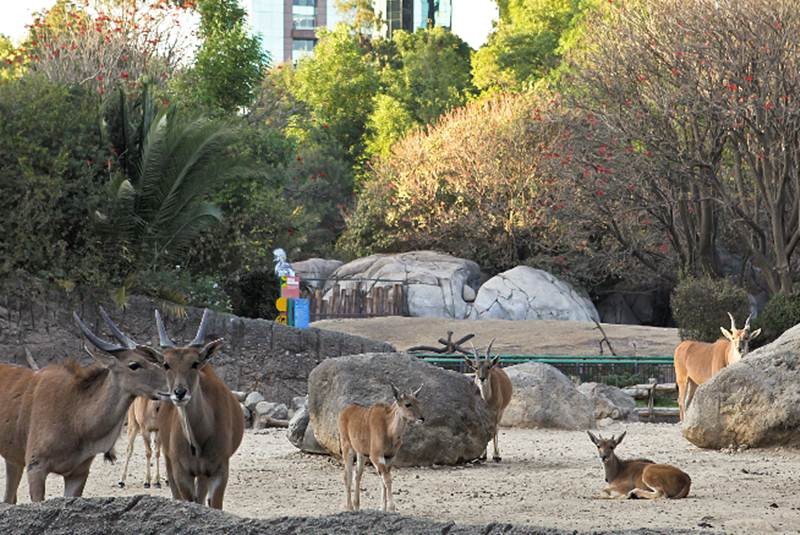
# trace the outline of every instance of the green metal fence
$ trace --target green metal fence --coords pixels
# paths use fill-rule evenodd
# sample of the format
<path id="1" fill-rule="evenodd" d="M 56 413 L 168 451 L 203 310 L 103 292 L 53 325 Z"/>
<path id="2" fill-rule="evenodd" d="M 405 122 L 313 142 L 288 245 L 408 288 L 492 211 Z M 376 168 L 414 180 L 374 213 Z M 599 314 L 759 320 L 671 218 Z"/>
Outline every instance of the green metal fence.
<path id="1" fill-rule="evenodd" d="M 611 384 L 630 384 L 645 383 L 651 378 L 655 378 L 658 383 L 666 383 L 675 382 L 673 356 L 619 356 L 597 355 L 500 355 L 500 362 L 505 366 L 529 362 L 539 362 L 553 365 L 567 375 L 577 376 L 583 381 L 605 382 Z M 434 365 L 463 372 L 467 371 L 462 355 L 452 354 L 425 354 L 419 353 L 417 357 Z"/>

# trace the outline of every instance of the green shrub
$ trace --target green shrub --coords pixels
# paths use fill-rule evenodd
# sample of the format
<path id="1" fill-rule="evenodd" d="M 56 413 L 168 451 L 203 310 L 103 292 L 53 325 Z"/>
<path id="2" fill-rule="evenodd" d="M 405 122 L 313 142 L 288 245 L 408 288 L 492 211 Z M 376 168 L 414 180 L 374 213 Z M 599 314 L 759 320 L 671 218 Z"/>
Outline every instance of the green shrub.
<path id="1" fill-rule="evenodd" d="M 252 318 L 275 319 L 278 313 L 274 303 L 280 295 L 280 287 L 272 269 L 252 271 L 226 281 L 226 290 L 231 297 L 233 313 L 239 316 Z"/>
<path id="2" fill-rule="evenodd" d="M 222 285 L 213 276 L 201 276 L 193 275 L 184 270 L 178 269 L 172 271 L 143 272 L 138 274 L 133 284 L 133 293 L 138 293 L 161 299 L 181 305 L 187 305 L 204 308 L 209 308 L 219 311 L 228 312 L 232 310 L 231 300 Z"/>
<path id="3" fill-rule="evenodd" d="M 763 329 L 760 337 L 756 339 L 759 346 L 773 341 L 790 328 L 800 323 L 800 294 L 796 293 L 791 295 L 785 295 L 779 294 L 772 297 L 759 315 L 753 322 L 753 327 Z"/>
<path id="4" fill-rule="evenodd" d="M 736 319 L 739 328 L 749 313 L 749 301 L 746 291 L 725 279 L 687 278 L 678 284 L 672 295 L 671 302 L 673 316 L 678 326 L 681 339 L 686 339 L 711 342 L 721 337 L 720 327 L 730 328 L 729 311 Z"/>

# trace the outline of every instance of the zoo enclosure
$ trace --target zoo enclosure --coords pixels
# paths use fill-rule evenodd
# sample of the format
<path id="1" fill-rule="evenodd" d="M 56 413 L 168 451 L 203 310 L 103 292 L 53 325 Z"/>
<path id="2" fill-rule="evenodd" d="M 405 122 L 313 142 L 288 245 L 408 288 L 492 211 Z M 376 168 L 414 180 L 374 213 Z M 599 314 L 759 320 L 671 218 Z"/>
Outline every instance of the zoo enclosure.
<path id="1" fill-rule="evenodd" d="M 635 384 L 646 383 L 653 377 L 658 384 L 675 382 L 673 356 L 610 356 L 606 355 L 588 356 L 544 355 L 500 355 L 500 361 L 504 366 L 529 362 L 538 362 L 551 364 L 567 376 L 578 377 L 581 382 L 599 382 L 621 387 Z M 467 371 L 462 355 L 416 354 L 419 358 L 438 366 L 463 372 Z"/>
<path id="2" fill-rule="evenodd" d="M 364 318 L 384 316 L 409 316 L 408 297 L 408 282 L 403 280 L 375 278 L 329 279 L 303 278 L 301 282 L 301 296 L 309 299 L 310 321 L 339 318 Z"/>

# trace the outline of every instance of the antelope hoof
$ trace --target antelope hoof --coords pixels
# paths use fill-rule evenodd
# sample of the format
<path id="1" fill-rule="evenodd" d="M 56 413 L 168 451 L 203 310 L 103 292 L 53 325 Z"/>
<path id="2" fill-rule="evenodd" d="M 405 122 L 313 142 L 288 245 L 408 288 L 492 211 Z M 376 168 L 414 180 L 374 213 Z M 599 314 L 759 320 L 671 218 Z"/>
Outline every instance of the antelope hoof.
<path id="1" fill-rule="evenodd" d="M 502 458 L 499 456 L 493 456 L 493 461 L 497 463 L 501 462 Z"/>
<path id="2" fill-rule="evenodd" d="M 118 487 L 121 488 L 125 488 L 125 482 L 123 481 L 119 481 L 118 483 Z"/>
<path id="3" fill-rule="evenodd" d="M 151 484 L 147 482 L 145 483 L 144 484 L 144 488 L 149 489 L 151 485 L 149 485 Z"/>
<path id="4" fill-rule="evenodd" d="M 486 461 L 487 459 L 487 454 L 485 453 L 478 459 L 481 461 Z"/>
<path id="5" fill-rule="evenodd" d="M 160 489 L 161 487 L 161 483 L 159 482 L 155 482 L 153 486 L 155 487 L 153 488 Z"/>

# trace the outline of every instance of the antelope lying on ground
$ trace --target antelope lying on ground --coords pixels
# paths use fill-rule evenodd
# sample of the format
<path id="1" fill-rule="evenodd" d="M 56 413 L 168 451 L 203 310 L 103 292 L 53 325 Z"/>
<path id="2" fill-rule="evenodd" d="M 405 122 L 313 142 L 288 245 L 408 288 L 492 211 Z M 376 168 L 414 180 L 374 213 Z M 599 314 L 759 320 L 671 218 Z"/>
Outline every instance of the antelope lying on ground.
<path id="1" fill-rule="evenodd" d="M 614 451 L 625 436 L 625 431 L 618 438 L 604 439 L 587 432 L 590 438 L 597 448 L 605 469 L 605 480 L 608 484 L 602 491 L 602 498 L 638 498 L 655 499 L 664 497 L 669 498 L 683 498 L 688 495 L 691 484 L 691 479 L 686 473 L 673 466 L 665 464 L 656 464 L 649 460 L 645 459 L 622 460 L 617 457 Z"/>
<path id="2" fill-rule="evenodd" d="M 504 411 L 510 402 L 512 394 L 512 384 L 506 372 L 498 366 L 499 362 L 499 355 L 492 358 L 490 352 L 494 339 L 487 348 L 485 360 L 480 358 L 477 352 L 473 351 L 475 359 L 474 364 L 467 356 L 463 356 L 466 363 L 475 373 L 475 383 L 478 387 L 482 397 L 495 414 L 495 433 L 493 437 L 493 444 L 494 450 L 493 459 L 496 463 L 501 461 L 498 445 L 498 427 Z M 488 457 L 486 449 L 480 459 L 484 460 Z"/>
<path id="3" fill-rule="evenodd" d="M 734 317 L 728 312 L 731 321 L 731 331 L 719 327 L 725 339 L 720 339 L 713 343 L 708 343 L 692 341 L 683 341 L 677 347 L 674 354 L 674 364 L 680 413 L 680 417 L 682 421 L 698 386 L 704 383 L 726 366 L 738 361 L 749 352 L 749 341 L 760 335 L 761 329 L 750 332 L 750 315 L 747 319 L 742 329 L 736 329 Z"/>
<path id="4" fill-rule="evenodd" d="M 162 401 L 150 399 L 146 397 L 137 397 L 128 410 L 127 419 L 127 436 L 128 440 L 127 453 L 119 485 L 120 488 L 125 488 L 129 462 L 133 452 L 136 435 L 141 433 L 145 449 L 146 461 L 146 477 L 144 488 L 151 488 L 151 461 L 154 441 L 156 472 L 154 486 L 161 489 L 160 476 L 160 466 L 161 442 L 158 430 L 158 414 Z M 151 432 L 154 436 L 151 442 Z"/>
<path id="5" fill-rule="evenodd" d="M 342 456 L 344 467 L 344 480 L 346 492 L 346 510 L 356 510 L 360 509 L 360 484 L 367 456 L 381 478 L 381 484 L 383 511 L 396 511 L 392 496 L 391 481 L 391 469 L 392 463 L 402 443 L 402 436 L 408 422 L 424 422 L 416 397 L 422 387 L 409 394 L 401 394 L 393 384 L 392 389 L 395 401 L 392 405 L 377 403 L 367 408 L 351 404 L 344 408 L 339 416 L 338 423 Z M 351 485 L 355 485 L 354 494 L 351 498 Z M 353 472 L 353 461 L 357 462 L 355 474 Z"/>
<path id="6" fill-rule="evenodd" d="M 93 355 L 98 364 L 81 368 L 74 360 L 48 366 L 36 372 L 12 365 L 0 365 L 0 454 L 5 459 L 6 471 L 5 503 L 16 504 L 18 486 L 26 466 L 31 501 L 38 502 L 44 500 L 46 477 L 51 472 L 64 477 L 64 495 L 68 497 L 81 496 L 95 455 L 110 452 L 119 435 L 126 411 L 136 396 L 155 396 L 167 386 L 157 351 L 137 344 L 119 330 L 101 308 L 101 314 L 119 344 L 114 344 L 99 338 L 74 314 L 75 320 L 87 339 L 106 354 Z"/>
<path id="7" fill-rule="evenodd" d="M 208 503 L 212 508 L 222 509 L 229 473 L 229 460 L 241 443 L 244 429 L 244 416 L 238 401 L 225 384 L 214 372 L 208 361 L 222 346 L 223 340 L 219 339 L 204 344 L 209 311 L 205 310 L 195 338 L 189 345 L 177 348 L 167 334 L 159 312 L 155 313 L 171 402 L 165 402 L 159 411 L 158 426 L 163 446 L 169 482 L 173 498 L 204 503 L 207 495 L 211 494 Z"/>

